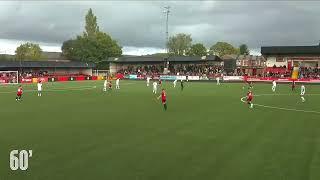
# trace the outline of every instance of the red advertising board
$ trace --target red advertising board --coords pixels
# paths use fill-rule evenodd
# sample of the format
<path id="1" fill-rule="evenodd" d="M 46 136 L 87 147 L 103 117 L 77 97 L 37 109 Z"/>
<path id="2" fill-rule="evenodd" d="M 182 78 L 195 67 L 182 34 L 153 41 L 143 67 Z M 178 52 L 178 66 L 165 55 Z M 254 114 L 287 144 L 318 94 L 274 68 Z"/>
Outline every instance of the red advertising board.
<path id="1" fill-rule="evenodd" d="M 69 79 L 69 77 L 67 76 L 60 76 L 59 78 L 58 76 L 58 81 L 68 81 Z"/>
<path id="2" fill-rule="evenodd" d="M 0 79 L 0 84 L 5 83 L 7 83 L 7 80 L 5 79 Z"/>
<path id="3" fill-rule="evenodd" d="M 85 76 L 78 76 L 77 78 L 76 76 L 76 81 L 81 81 L 86 80 Z"/>
<path id="4" fill-rule="evenodd" d="M 21 81 L 21 83 L 32 83 L 32 78 L 22 78 Z"/>

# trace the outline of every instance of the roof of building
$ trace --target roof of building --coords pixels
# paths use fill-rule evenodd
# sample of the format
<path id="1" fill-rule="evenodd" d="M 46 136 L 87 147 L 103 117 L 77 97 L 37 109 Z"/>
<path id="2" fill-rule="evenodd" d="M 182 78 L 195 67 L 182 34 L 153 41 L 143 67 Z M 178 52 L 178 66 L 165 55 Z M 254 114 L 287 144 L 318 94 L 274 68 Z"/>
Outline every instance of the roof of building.
<path id="1" fill-rule="evenodd" d="M 19 67 L 28 68 L 40 68 L 38 67 L 45 68 L 94 68 L 95 66 L 95 64 L 94 63 L 75 61 L 20 61 L 0 61 L 0 68 L 21 68 Z"/>
<path id="2" fill-rule="evenodd" d="M 264 55 L 307 55 L 305 54 L 312 55 L 320 55 L 320 44 L 317 46 L 275 46 L 261 47 L 261 54 Z"/>
<path id="3" fill-rule="evenodd" d="M 202 56 L 204 57 L 198 56 L 172 56 L 167 59 L 162 57 L 150 56 L 133 56 L 129 57 L 116 57 L 108 58 L 108 60 L 106 61 L 113 62 L 122 62 L 120 63 L 129 62 L 164 62 L 168 60 L 168 61 L 173 62 L 189 62 L 208 61 L 223 61 L 217 56 Z"/>

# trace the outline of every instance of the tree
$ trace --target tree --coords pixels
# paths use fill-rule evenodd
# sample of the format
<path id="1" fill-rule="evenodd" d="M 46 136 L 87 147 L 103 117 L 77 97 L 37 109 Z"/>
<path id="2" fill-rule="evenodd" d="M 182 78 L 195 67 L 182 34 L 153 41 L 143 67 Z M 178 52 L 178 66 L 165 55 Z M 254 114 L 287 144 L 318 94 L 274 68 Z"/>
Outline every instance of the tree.
<path id="1" fill-rule="evenodd" d="M 205 56 L 207 55 L 207 51 L 206 47 L 202 44 L 201 43 L 197 43 L 197 44 L 192 45 L 190 49 L 187 54 L 190 56 Z"/>
<path id="2" fill-rule="evenodd" d="M 239 53 L 242 55 L 249 55 L 250 53 L 250 52 L 247 45 L 245 44 L 241 44 L 239 47 Z"/>
<path id="3" fill-rule="evenodd" d="M 4 54 L 0 54 L 0 59 L 1 61 L 5 61 L 8 60 L 6 55 Z"/>
<path id="4" fill-rule="evenodd" d="M 92 9 L 90 8 L 88 11 L 87 15 L 85 16 L 85 20 L 86 22 L 84 35 L 90 37 L 94 37 L 99 31 L 99 26 L 97 24 L 97 18 L 93 13 Z"/>
<path id="5" fill-rule="evenodd" d="M 236 48 L 230 44 L 226 42 L 217 42 L 217 43 L 212 46 L 211 46 L 210 50 L 210 54 L 219 56 L 221 57 L 225 55 L 232 54 L 239 54 L 239 49 Z"/>
<path id="6" fill-rule="evenodd" d="M 40 60 L 41 58 L 41 53 L 42 51 L 39 45 L 38 44 L 28 43 L 24 43 L 26 44 L 22 44 L 16 49 L 15 54 L 16 60 Z"/>
<path id="7" fill-rule="evenodd" d="M 183 34 L 184 33 L 180 33 L 178 34 L 170 37 L 167 46 L 169 50 L 169 53 L 172 55 L 184 56 L 190 49 L 192 41 L 191 35 Z"/>
<path id="8" fill-rule="evenodd" d="M 116 41 L 111 38 L 111 36 L 106 33 L 100 31 L 97 23 L 97 19 L 90 8 L 85 18 L 86 21 L 85 30 L 82 35 L 77 36 L 75 39 L 71 39 L 64 42 L 61 48 L 62 50 L 62 54 L 69 59 L 74 60 L 86 61 L 93 62 L 97 64 L 102 64 L 105 59 L 109 57 L 118 56 L 122 55 L 122 47 L 120 47 Z"/>

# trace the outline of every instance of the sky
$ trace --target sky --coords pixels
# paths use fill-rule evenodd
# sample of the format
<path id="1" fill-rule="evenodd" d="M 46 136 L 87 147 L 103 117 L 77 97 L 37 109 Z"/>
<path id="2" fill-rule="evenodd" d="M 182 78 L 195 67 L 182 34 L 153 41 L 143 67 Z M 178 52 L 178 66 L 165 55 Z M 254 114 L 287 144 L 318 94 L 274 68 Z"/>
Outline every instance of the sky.
<path id="1" fill-rule="evenodd" d="M 14 54 L 16 47 L 25 42 L 39 43 L 43 50 L 52 52 L 61 51 L 62 42 L 81 34 L 84 30 L 84 17 L 89 8 L 92 8 L 94 13 L 97 17 L 100 30 L 109 33 L 123 48 L 124 54 L 138 55 L 151 54 L 159 52 L 165 52 L 164 48 L 165 44 L 166 18 L 164 12 L 164 6 L 170 6 L 169 25 L 169 35 L 180 33 L 191 34 L 194 43 L 202 43 L 208 48 L 219 41 L 225 41 L 237 46 L 243 43 L 248 45 L 252 54 L 259 55 L 261 46 L 289 45 L 319 45 L 320 35 L 320 2 L 314 1 L 217 1 L 92 1 L 61 1 L 0 1 L 0 53 Z"/>

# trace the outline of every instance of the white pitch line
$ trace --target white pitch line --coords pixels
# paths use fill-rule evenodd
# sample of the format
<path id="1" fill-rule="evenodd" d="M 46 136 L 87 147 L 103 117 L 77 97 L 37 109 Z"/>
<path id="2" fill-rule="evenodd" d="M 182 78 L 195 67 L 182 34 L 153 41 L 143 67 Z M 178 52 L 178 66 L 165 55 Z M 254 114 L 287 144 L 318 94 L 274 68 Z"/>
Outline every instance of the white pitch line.
<path id="1" fill-rule="evenodd" d="M 258 106 L 272 109 L 276 109 L 289 111 L 302 112 L 309 113 L 313 113 L 320 114 L 320 112 L 318 111 L 303 110 L 299 109 L 287 108 L 272 106 L 270 106 L 259 104 L 254 104 L 254 106 Z M 274 94 L 262 94 L 260 95 L 254 95 L 257 96 L 262 96 L 267 95 L 265 96 L 272 95 L 276 95 Z M 247 97 L 243 97 L 242 96 L 241 101 L 245 103 L 246 101 L 243 100 Z M 310 95 L 320 95 L 320 94 L 307 94 Z M 292 95 L 290 94 L 281 94 L 284 95 Z M 279 95 L 281 95 L 280 93 Z"/>

